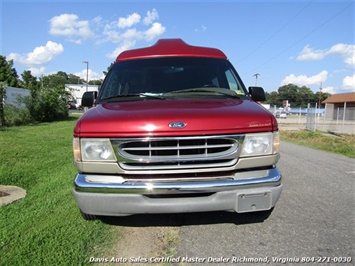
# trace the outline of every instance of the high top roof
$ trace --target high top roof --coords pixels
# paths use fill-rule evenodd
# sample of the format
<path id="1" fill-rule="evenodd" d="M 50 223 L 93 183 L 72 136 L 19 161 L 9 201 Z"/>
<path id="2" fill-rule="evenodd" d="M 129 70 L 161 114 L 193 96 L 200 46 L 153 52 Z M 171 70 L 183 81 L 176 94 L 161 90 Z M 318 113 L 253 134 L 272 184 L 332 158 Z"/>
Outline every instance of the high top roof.
<path id="1" fill-rule="evenodd" d="M 218 49 L 205 47 L 193 46 L 186 43 L 180 39 L 160 39 L 152 46 L 144 48 L 129 50 L 123 52 L 118 55 L 116 62 L 135 59 L 139 59 L 157 57 L 203 57 L 216 58 L 227 59 L 226 55 Z"/>

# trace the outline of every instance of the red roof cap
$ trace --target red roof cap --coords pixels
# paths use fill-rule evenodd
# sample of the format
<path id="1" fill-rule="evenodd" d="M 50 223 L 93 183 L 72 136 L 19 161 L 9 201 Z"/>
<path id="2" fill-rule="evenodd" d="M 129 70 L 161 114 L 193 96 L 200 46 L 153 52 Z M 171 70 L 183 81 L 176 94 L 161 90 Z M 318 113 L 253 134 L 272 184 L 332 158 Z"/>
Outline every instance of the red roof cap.
<path id="1" fill-rule="evenodd" d="M 227 59 L 226 55 L 222 51 L 218 49 L 205 47 L 193 46 L 186 43 L 180 39 L 160 39 L 152 46 L 144 48 L 129 50 L 123 52 L 118 55 L 116 62 L 128 60 L 137 59 L 157 57 L 171 57 L 175 56 L 198 57 L 205 57 L 216 58 Z"/>

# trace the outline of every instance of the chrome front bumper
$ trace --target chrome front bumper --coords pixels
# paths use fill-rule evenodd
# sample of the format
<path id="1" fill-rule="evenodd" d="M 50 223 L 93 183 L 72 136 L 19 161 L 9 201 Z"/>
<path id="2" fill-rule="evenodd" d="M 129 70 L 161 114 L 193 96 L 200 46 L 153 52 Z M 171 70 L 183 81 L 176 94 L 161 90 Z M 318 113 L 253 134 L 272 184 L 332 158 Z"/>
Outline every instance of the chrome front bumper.
<path id="1" fill-rule="evenodd" d="M 238 172 L 232 175 L 220 176 L 213 178 L 205 178 L 179 179 L 172 181 L 168 179 L 160 179 L 126 180 L 119 176 L 108 176 L 77 174 L 76 178 L 74 182 L 75 186 L 74 195 L 79 207 L 84 213 L 96 215 L 121 216 L 142 213 L 168 213 L 191 212 L 217 211 L 222 210 L 227 211 L 246 212 L 266 210 L 270 209 L 275 206 L 282 191 L 281 174 L 276 167 L 265 170 L 259 170 L 242 172 Z"/>

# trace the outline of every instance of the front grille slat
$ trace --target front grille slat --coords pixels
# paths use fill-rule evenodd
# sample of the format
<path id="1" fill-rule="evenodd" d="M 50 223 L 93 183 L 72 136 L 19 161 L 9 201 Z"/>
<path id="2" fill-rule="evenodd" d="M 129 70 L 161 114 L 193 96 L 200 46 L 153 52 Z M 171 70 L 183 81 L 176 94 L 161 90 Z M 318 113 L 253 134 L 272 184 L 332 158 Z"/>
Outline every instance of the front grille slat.
<path id="1" fill-rule="evenodd" d="M 127 170 L 133 169 L 135 170 L 158 169 L 187 168 L 185 169 L 208 167 L 216 167 L 229 166 L 235 163 L 239 153 L 239 142 L 243 137 L 239 135 L 237 136 L 230 136 L 184 137 L 136 139 L 132 139 L 116 140 L 118 157 L 120 166 Z"/>
<path id="2" fill-rule="evenodd" d="M 210 146 L 205 145 L 187 146 L 176 146 L 158 147 L 150 147 L 147 149 L 152 150 L 164 150 L 168 149 L 177 150 L 198 149 L 204 149 L 209 148 L 207 149 L 216 148 L 230 148 L 233 146 L 229 144 L 224 144 L 226 145 L 208 145 Z M 130 147 L 126 148 L 122 148 L 122 150 L 127 152 L 130 151 L 138 151 L 144 149 L 144 147 L 140 148 L 136 147 Z"/>

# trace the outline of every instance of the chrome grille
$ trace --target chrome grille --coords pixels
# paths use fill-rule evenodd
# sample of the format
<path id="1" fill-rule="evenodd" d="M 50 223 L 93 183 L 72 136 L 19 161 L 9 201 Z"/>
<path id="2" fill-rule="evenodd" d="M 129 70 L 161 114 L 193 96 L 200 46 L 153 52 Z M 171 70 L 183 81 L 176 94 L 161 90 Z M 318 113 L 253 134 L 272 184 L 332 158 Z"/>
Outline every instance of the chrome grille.
<path id="1" fill-rule="evenodd" d="M 205 137 L 190 137 L 156 138 L 116 140 L 118 160 L 121 167 L 127 170 L 148 170 L 179 169 L 205 168 L 214 167 L 223 167 L 235 164 L 239 153 L 239 140 L 242 136 L 209 136 Z"/>

